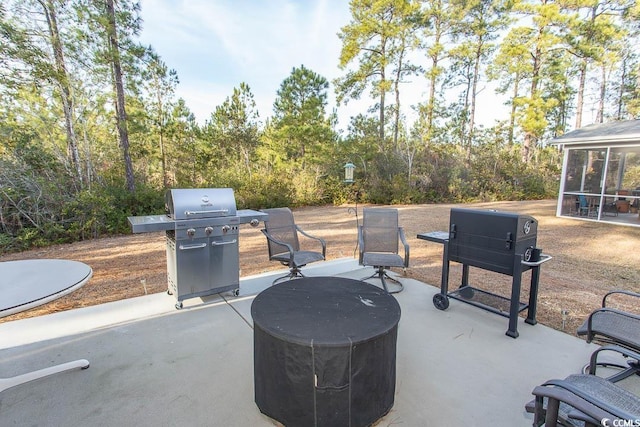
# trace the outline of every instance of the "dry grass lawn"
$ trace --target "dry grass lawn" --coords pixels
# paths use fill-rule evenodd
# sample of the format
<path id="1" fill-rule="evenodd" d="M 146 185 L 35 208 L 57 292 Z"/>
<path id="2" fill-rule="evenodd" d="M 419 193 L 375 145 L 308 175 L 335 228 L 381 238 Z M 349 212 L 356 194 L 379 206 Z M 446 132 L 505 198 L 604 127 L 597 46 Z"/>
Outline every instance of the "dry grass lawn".
<path id="1" fill-rule="evenodd" d="M 460 205 L 415 205 L 397 206 L 411 249 L 409 276 L 430 285 L 439 286 L 442 261 L 442 246 L 416 238 L 418 233 L 448 229 L 450 208 L 455 206 L 516 212 L 533 216 L 538 220 L 538 247 L 554 258 L 541 267 L 540 288 L 538 302 L 538 322 L 573 333 L 589 312 L 600 305 L 602 296 L 609 290 L 619 288 L 640 292 L 640 228 L 559 218 L 555 216 L 556 200 L 483 203 Z M 40 258 L 58 258 L 82 261 L 93 268 L 93 277 L 84 287 L 56 301 L 0 320 L 8 321 L 165 291 L 167 287 L 164 232 L 119 236 L 56 246 L 0 256 L 0 261 Z M 294 209 L 295 218 L 304 230 L 327 240 L 327 256 L 328 260 L 356 256 L 356 220 L 352 206 L 325 206 Z M 245 225 L 240 231 L 240 249 L 241 277 L 283 268 L 279 263 L 268 262 L 265 239 L 258 229 Z M 511 277 L 471 268 L 470 283 L 474 286 L 509 296 Z M 460 282 L 461 267 L 454 263 L 451 270 L 450 287 Z M 525 273 L 523 284 L 528 284 L 530 273 Z M 568 311 L 566 318 L 562 318 L 562 310 Z M 522 295 L 527 295 L 528 287 L 524 287 Z"/>

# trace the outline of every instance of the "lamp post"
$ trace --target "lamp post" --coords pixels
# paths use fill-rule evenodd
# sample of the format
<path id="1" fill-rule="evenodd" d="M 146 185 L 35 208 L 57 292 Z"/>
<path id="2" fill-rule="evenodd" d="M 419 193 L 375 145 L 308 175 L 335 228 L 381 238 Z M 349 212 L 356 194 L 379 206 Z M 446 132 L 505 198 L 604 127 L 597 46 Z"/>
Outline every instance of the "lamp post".
<path id="1" fill-rule="evenodd" d="M 354 184 L 354 174 L 355 166 L 352 162 L 347 162 L 344 166 L 344 183 L 349 184 Z M 355 196 L 355 208 L 348 208 L 348 213 L 355 214 L 356 220 L 356 229 L 358 230 L 359 223 L 358 214 L 358 205 L 359 191 L 356 187 Z M 354 249 L 354 258 L 358 247 L 358 240 L 356 240 L 356 245 Z"/>

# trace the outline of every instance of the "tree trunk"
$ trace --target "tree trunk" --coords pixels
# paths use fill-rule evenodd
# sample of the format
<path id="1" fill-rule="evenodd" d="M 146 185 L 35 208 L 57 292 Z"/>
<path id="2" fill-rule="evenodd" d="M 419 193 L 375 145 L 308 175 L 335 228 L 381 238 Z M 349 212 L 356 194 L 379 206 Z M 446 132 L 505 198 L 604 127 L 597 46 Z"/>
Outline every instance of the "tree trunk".
<path id="1" fill-rule="evenodd" d="M 437 77 L 436 74 L 436 69 L 438 62 L 437 56 L 433 61 L 433 65 L 434 69 L 432 74 L 430 77 L 430 84 L 429 97 L 427 111 L 427 133 L 430 139 L 432 131 L 435 106 L 435 89 Z"/>
<path id="2" fill-rule="evenodd" d="M 162 127 L 159 131 L 159 141 L 161 156 L 161 163 L 163 182 L 163 188 L 166 189 L 169 187 L 167 166 L 166 163 L 166 154 L 164 140 L 164 132 Z"/>
<path id="3" fill-rule="evenodd" d="M 58 27 L 56 10 L 52 0 L 37 0 L 45 12 L 50 37 L 50 41 L 54 55 L 55 67 L 57 75 L 55 79 L 60 88 L 65 121 L 65 125 L 67 144 L 67 151 L 72 163 L 73 169 L 80 186 L 83 187 L 83 178 L 82 169 L 78 147 L 77 139 L 74 127 L 74 106 L 69 79 L 64 57 L 63 48 Z"/>
<path id="4" fill-rule="evenodd" d="M 604 63 L 601 65 L 602 77 L 600 87 L 600 96 L 597 114 L 596 123 L 604 123 L 604 109 L 606 93 L 607 79 L 606 66 Z"/>
<path id="5" fill-rule="evenodd" d="M 480 72 L 480 66 L 482 51 L 482 42 L 478 43 L 478 47 L 476 51 L 474 66 L 473 80 L 472 84 L 470 109 L 469 116 L 469 133 L 468 137 L 469 143 L 469 153 L 471 150 L 471 146 L 473 142 L 473 139 L 475 127 L 475 116 L 477 97 L 478 89 L 477 89 Z"/>
<path id="6" fill-rule="evenodd" d="M 438 20 L 436 20 L 435 26 L 434 45 L 433 43 L 434 49 L 432 56 L 432 70 L 430 74 L 430 85 L 427 115 L 427 132 L 429 139 L 431 136 L 435 112 L 435 102 L 436 86 L 438 74 L 438 66 L 440 59 L 439 49 L 442 29 L 441 30 L 442 23 Z"/>
<path id="7" fill-rule="evenodd" d="M 515 126 L 516 110 L 516 102 L 515 102 L 519 95 L 519 76 L 520 75 L 516 74 L 514 84 L 513 96 L 512 98 L 510 115 L 509 124 L 509 129 L 508 142 L 510 146 L 514 143 Z"/>
<path id="8" fill-rule="evenodd" d="M 463 99 L 464 99 L 462 108 L 461 121 L 459 127 L 459 136 L 460 144 L 464 149 L 466 153 L 465 158 L 468 165 L 471 157 L 471 141 L 469 138 L 469 133 L 467 132 L 468 116 L 470 101 L 470 96 L 472 89 L 472 79 L 468 79 L 469 73 L 467 72 L 466 84 L 465 86 Z"/>
<path id="9" fill-rule="evenodd" d="M 617 115 L 616 113 L 617 120 L 623 120 L 624 91 L 626 85 L 627 73 L 627 59 L 626 54 L 623 59 L 621 67 L 620 86 L 617 102 Z"/>
<path id="10" fill-rule="evenodd" d="M 577 93 L 576 119 L 575 127 L 578 129 L 582 127 L 582 120 L 584 104 L 584 94 L 586 78 L 587 70 L 587 59 L 585 58 L 580 68 L 579 86 Z"/>
<path id="11" fill-rule="evenodd" d="M 394 83 L 395 98 L 396 106 L 394 118 L 394 129 L 393 142 L 394 150 L 398 150 L 398 141 L 400 118 L 400 96 L 399 85 L 401 77 L 402 60 L 399 60 L 398 70 L 396 74 L 396 79 Z"/>
<path id="12" fill-rule="evenodd" d="M 537 45 L 533 58 L 532 76 L 531 80 L 530 99 L 532 102 L 536 99 L 538 86 L 540 75 L 541 59 L 542 55 L 541 48 Z M 533 146 L 536 142 L 536 135 L 530 130 L 525 130 L 525 133 L 522 150 L 522 159 L 523 163 L 529 163 Z"/>
<path id="13" fill-rule="evenodd" d="M 385 133 L 384 127 L 385 129 L 385 95 L 386 91 L 385 87 L 386 81 L 384 68 L 382 68 L 381 71 L 380 99 L 380 110 L 379 114 L 380 126 L 379 131 L 380 145 L 383 149 L 384 145 Z"/>
<path id="14" fill-rule="evenodd" d="M 166 189 L 169 187 L 168 183 L 169 181 L 168 176 L 164 138 L 165 123 L 164 122 L 164 106 L 160 90 L 156 91 L 156 100 L 158 104 L 158 113 L 157 120 L 159 136 L 159 145 L 161 157 L 161 168 L 162 172 L 163 188 Z M 160 83 L 157 85 L 160 86 Z"/>
<path id="15" fill-rule="evenodd" d="M 114 0 L 105 0 L 108 23 L 107 31 L 108 35 L 109 50 L 111 55 L 110 59 L 112 68 L 114 89 L 116 94 L 115 107 L 116 105 L 116 119 L 120 145 L 122 152 L 125 169 L 125 176 L 127 188 L 129 192 L 135 192 L 135 183 L 131 158 L 129 151 L 129 142 L 127 126 L 127 118 L 125 106 L 125 98 L 120 59 L 114 4 Z"/>

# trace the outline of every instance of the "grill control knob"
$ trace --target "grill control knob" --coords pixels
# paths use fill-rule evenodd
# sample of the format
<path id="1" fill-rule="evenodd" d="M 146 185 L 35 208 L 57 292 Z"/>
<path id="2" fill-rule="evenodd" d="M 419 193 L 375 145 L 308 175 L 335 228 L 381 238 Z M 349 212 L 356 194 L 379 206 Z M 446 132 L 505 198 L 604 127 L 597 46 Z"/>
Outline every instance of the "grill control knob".
<path id="1" fill-rule="evenodd" d="M 192 237 L 191 238 L 195 236 L 196 230 L 193 228 L 188 228 L 186 232 L 188 237 Z"/>
<path id="2" fill-rule="evenodd" d="M 208 237 L 213 231 L 213 227 L 209 226 L 205 228 L 205 233 Z"/>
<path id="3" fill-rule="evenodd" d="M 227 233 L 230 229 L 230 226 L 226 225 L 222 226 L 222 231 L 223 233 Z"/>
<path id="4" fill-rule="evenodd" d="M 255 218 L 250 221 L 250 225 L 253 227 L 255 227 L 259 225 L 259 221 Z"/>

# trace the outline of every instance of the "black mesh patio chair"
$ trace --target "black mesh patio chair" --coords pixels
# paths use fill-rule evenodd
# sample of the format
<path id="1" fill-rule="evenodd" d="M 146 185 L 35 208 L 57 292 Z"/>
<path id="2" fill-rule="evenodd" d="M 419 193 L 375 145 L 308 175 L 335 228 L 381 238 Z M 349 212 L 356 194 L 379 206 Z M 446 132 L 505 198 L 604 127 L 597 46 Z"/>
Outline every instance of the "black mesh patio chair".
<path id="1" fill-rule="evenodd" d="M 615 295 L 633 299 L 640 298 L 640 294 L 624 290 L 615 290 L 607 293 L 602 299 L 602 307 L 592 312 L 582 325 L 577 329 L 577 335 L 586 337 L 587 342 L 595 341 L 604 344 L 614 344 L 606 349 L 613 351 L 617 348 L 623 348 L 632 351 L 631 356 L 622 351 L 618 351 L 627 361 L 627 365 L 617 365 L 622 371 L 609 378 L 613 381 L 617 381 L 640 371 L 640 360 L 632 355 L 640 352 L 640 315 L 615 308 L 608 304 L 608 298 Z M 590 368 L 594 374 L 597 363 L 592 360 Z M 614 366 L 610 363 L 602 363 L 601 365 Z"/>
<path id="2" fill-rule="evenodd" d="M 326 244 L 323 239 L 313 236 L 305 232 L 295 223 L 293 214 L 289 208 L 274 208 L 261 210 L 269 215 L 268 221 L 265 221 L 265 228 L 261 230 L 267 239 L 269 259 L 273 261 L 278 261 L 289 268 L 289 273 L 281 277 L 276 278 L 272 283 L 274 284 L 281 280 L 304 277 L 300 269 L 310 263 L 325 260 L 326 250 Z M 306 243 L 308 241 L 308 246 L 314 245 L 319 250 L 315 251 L 301 249 L 301 240 Z M 305 239 L 300 239 L 299 235 L 305 236 Z"/>
<path id="3" fill-rule="evenodd" d="M 397 209 L 389 208 L 363 208 L 363 224 L 358 227 L 359 264 L 365 266 L 373 266 L 375 270 L 374 274 L 363 279 L 380 278 L 384 289 L 387 293 L 396 293 L 404 290 L 401 282 L 389 276 L 386 270 L 392 267 L 400 267 L 404 270 L 409 266 L 409 246 L 406 241 L 403 229 L 399 225 Z M 396 283 L 399 288 L 389 292 L 386 280 Z M 403 258 L 399 253 L 399 241 L 403 246 Z"/>
<path id="4" fill-rule="evenodd" d="M 533 392 L 535 399 L 525 405 L 526 411 L 534 414 L 533 427 L 578 426 L 592 427 L 606 425 L 628 425 L 622 423 L 640 419 L 640 398 L 636 395 L 608 380 L 594 375 L 580 374 L 571 375 L 563 380 L 550 380 L 541 385 L 534 388 Z"/>

